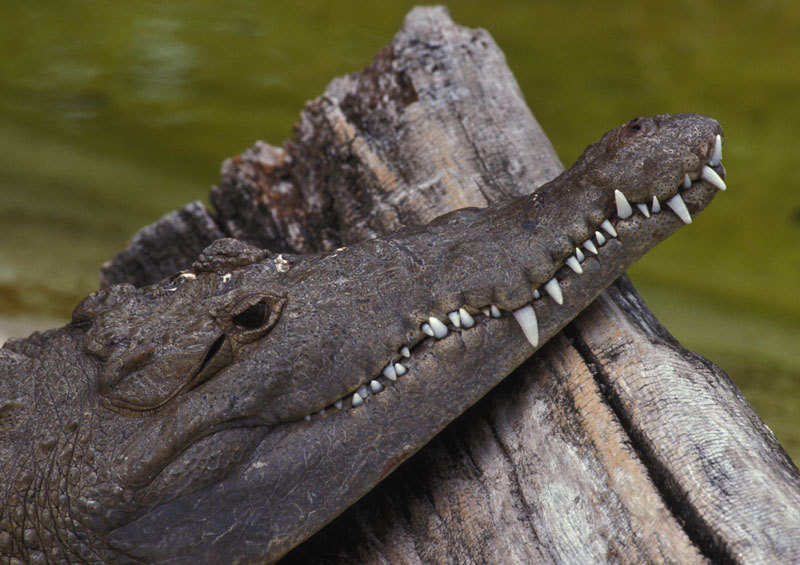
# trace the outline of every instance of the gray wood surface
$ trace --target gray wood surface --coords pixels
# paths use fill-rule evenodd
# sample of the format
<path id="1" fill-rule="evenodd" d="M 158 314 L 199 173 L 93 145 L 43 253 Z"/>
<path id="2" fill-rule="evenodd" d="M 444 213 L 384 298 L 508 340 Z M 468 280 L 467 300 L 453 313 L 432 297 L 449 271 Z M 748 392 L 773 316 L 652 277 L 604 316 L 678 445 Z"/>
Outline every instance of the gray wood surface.
<path id="1" fill-rule="evenodd" d="M 800 473 L 730 379 L 710 362 L 681 347 L 651 314 L 625 276 L 551 342 L 356 505 L 285 558 L 286 562 L 344 563 L 697 562 L 787 563 L 800 559 Z M 563 168 L 524 100 L 499 48 L 485 31 L 457 27 L 442 8 L 417 8 L 410 13 L 402 29 L 365 70 L 333 81 L 321 97 L 307 104 L 297 125 L 296 137 L 279 148 L 261 144 L 224 164 L 222 183 L 211 192 L 214 215 L 193 205 L 136 237 L 131 247 L 104 268 L 103 281 L 151 282 L 172 272 L 144 268 L 150 255 L 175 257 L 152 262 L 173 269 L 189 259 L 219 232 L 275 249 L 302 252 L 324 250 L 406 226 L 424 223 L 443 213 L 466 206 L 481 206 L 533 190 L 559 173 Z"/>

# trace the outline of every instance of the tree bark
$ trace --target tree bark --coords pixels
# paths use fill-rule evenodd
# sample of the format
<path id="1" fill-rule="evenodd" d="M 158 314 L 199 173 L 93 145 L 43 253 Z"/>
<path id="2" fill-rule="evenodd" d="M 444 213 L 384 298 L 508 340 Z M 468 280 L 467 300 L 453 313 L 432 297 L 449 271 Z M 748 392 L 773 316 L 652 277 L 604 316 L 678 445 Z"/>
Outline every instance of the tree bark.
<path id="1" fill-rule="evenodd" d="M 712 363 L 681 347 L 650 312 L 624 276 L 551 342 L 356 505 L 283 559 L 288 562 L 397 563 L 574 562 L 786 562 L 800 555 L 800 473 L 730 379 Z M 464 206 L 483 206 L 531 191 L 559 173 L 563 167 L 526 104 L 500 50 L 486 32 L 455 26 L 443 8 L 416 8 L 409 14 L 402 29 L 364 71 L 334 80 L 321 97 L 307 104 L 296 127 L 296 138 L 279 149 L 262 143 L 223 165 L 221 184 L 211 192 L 214 215 L 195 202 L 138 233 L 127 250 L 103 267 L 102 282 L 150 283 L 189 265 L 206 244 L 221 236 L 236 237 L 275 250 L 301 252 L 327 250 L 410 225 L 417 225 Z"/>

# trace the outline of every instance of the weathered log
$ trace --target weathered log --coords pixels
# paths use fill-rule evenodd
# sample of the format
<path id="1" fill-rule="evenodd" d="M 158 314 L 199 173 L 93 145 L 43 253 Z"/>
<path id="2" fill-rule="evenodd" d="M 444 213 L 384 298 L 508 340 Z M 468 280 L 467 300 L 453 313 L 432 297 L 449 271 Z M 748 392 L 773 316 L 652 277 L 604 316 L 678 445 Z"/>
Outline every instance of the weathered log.
<path id="1" fill-rule="evenodd" d="M 711 363 L 682 348 L 655 319 L 624 277 L 541 351 L 372 492 L 334 522 L 286 557 L 286 562 L 662 562 L 738 561 L 747 562 L 785 562 L 800 555 L 800 473 L 728 377 Z M 443 9 L 414 9 L 395 38 L 364 71 L 332 82 L 322 97 L 308 104 L 298 124 L 296 138 L 279 149 L 262 144 L 223 165 L 223 182 L 211 193 L 216 215 L 186 209 L 136 237 L 134 247 L 104 268 L 104 284 L 125 280 L 143 285 L 185 265 L 218 232 L 275 249 L 302 252 L 327 249 L 405 226 L 423 223 L 454 208 L 483 205 L 530 191 L 556 175 L 563 168 L 526 105 L 499 49 L 486 32 L 454 26 Z M 192 227 L 210 222 L 208 234 L 184 229 L 174 219 Z"/>

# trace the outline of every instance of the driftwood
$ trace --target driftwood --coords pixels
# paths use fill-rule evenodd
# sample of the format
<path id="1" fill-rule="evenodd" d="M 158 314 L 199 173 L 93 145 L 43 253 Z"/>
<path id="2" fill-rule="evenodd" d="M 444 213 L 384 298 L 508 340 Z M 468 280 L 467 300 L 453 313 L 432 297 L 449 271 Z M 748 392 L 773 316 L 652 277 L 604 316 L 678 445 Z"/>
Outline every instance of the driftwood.
<path id="1" fill-rule="evenodd" d="M 800 473 L 730 379 L 712 363 L 681 347 L 652 315 L 624 276 L 550 343 L 356 505 L 285 558 L 285 562 L 400 563 L 571 562 L 788 562 L 800 558 Z M 224 164 L 221 184 L 211 192 L 215 215 L 196 202 L 142 230 L 125 251 L 103 268 L 102 284 L 124 281 L 146 284 L 188 266 L 203 247 L 218 237 L 233 236 L 276 250 L 303 252 L 329 249 L 409 225 L 424 223 L 445 212 L 465 206 L 481 206 L 532 190 L 561 172 L 562 165 L 527 107 L 500 50 L 486 32 L 456 27 L 441 7 L 411 11 L 402 29 L 362 72 L 332 81 L 323 96 L 307 104 L 296 128 L 296 139 L 279 148 L 261 144 Z"/>

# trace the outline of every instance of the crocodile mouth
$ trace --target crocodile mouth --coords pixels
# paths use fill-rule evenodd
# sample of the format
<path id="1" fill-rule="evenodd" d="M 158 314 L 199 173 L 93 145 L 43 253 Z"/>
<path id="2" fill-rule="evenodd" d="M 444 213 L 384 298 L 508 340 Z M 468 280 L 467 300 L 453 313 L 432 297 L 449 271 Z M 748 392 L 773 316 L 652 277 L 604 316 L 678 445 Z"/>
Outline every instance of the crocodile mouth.
<path id="1" fill-rule="evenodd" d="M 565 317 L 553 315 L 565 307 L 574 318 L 585 305 L 578 306 L 581 287 L 589 287 L 597 296 L 607 285 L 607 281 L 592 283 L 613 270 L 613 280 L 626 269 L 619 256 L 627 246 L 642 245 L 641 233 L 646 229 L 663 239 L 682 225 L 691 223 L 692 216 L 708 204 L 716 191 L 725 190 L 725 171 L 721 163 L 721 136 L 717 135 L 700 166 L 676 175 L 674 189 L 662 199 L 650 197 L 648 202 L 629 202 L 620 190 L 616 192 L 612 213 L 598 224 L 590 237 L 575 243 L 569 256 L 562 260 L 549 281 L 532 288 L 532 301 L 516 304 L 464 304 L 449 312 L 416 320 L 416 329 L 376 373 L 361 379 L 357 386 L 351 386 L 333 401 L 323 399 L 306 414 L 287 420 L 269 422 L 251 410 L 234 411 L 239 415 L 215 418 L 207 410 L 207 400 L 201 388 L 194 389 L 188 404 L 177 407 L 172 419 L 159 420 L 157 427 L 148 433 L 170 448 L 162 451 L 149 449 L 152 445 L 144 441 L 137 452 L 126 452 L 120 463 L 119 475 L 129 485 L 139 488 L 149 485 L 164 500 L 201 488 L 228 473 L 231 464 L 246 462 L 260 444 L 276 460 L 278 469 L 290 466 L 288 445 L 312 439 L 317 424 L 346 431 L 346 416 L 372 419 L 371 412 L 387 408 L 400 397 L 414 396 L 414 403 L 426 404 L 426 399 L 451 393 L 452 386 L 438 376 L 439 371 L 455 371 L 459 362 L 481 365 L 491 347 L 481 350 L 480 344 L 489 345 L 518 332 L 513 326 L 517 324 L 530 346 L 527 357 L 568 322 Z M 179 491 L 173 490 L 170 479 L 179 473 L 191 478 Z M 468 400 L 460 400 L 451 412 L 456 416 L 475 401 L 471 395 Z M 382 472 L 382 477 L 411 452 L 404 447 L 403 455 L 392 460 Z M 518 365 L 505 360 L 495 372 L 507 374 Z M 194 476 L 200 466 L 207 471 Z M 469 385 L 475 390 L 484 385 Z M 447 420 L 449 413 L 438 417 Z M 174 426 L 175 419 L 184 424 Z"/>
<path id="2" fill-rule="evenodd" d="M 540 333 L 536 310 L 541 301 L 549 300 L 557 306 L 565 304 L 561 286 L 567 279 L 584 276 L 585 262 L 602 260 L 604 248 L 611 242 L 623 245 L 617 236 L 623 225 L 651 220 L 663 214 L 673 214 L 684 224 L 692 223 L 692 216 L 685 200 L 697 185 L 704 182 L 721 191 L 726 190 L 724 168 L 722 164 L 722 137 L 718 134 L 709 145 L 709 150 L 701 166 L 682 173 L 681 178 L 675 182 L 674 192 L 662 201 L 655 196 L 648 202 L 629 202 L 621 191 L 615 190 L 615 213 L 601 222 L 590 237 L 574 246 L 574 252 L 566 258 L 549 281 L 533 289 L 533 300 L 510 310 L 505 310 L 492 303 L 477 306 L 464 305 L 442 317 L 432 316 L 419 321 L 419 330 L 409 342 L 401 347 L 381 371 L 333 402 L 314 412 L 307 414 L 298 421 L 313 421 L 347 411 L 359 409 L 386 390 L 398 385 L 404 378 L 408 378 L 415 351 L 433 342 L 444 340 L 452 334 L 467 332 L 491 321 L 511 314 L 519 325 L 526 339 L 535 350 L 540 346 Z"/>

